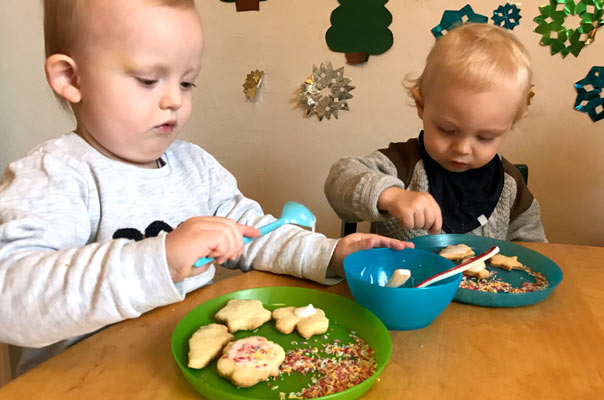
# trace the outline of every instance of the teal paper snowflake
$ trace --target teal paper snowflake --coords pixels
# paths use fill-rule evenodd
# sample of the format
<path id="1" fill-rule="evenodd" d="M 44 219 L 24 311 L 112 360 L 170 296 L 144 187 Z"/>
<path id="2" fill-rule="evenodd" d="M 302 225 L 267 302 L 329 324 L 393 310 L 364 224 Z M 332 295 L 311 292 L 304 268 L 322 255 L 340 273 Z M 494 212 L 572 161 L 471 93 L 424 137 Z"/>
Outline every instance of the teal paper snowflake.
<path id="1" fill-rule="evenodd" d="M 442 36 L 447 32 L 466 23 L 485 23 L 488 21 L 488 17 L 474 12 L 471 6 L 468 4 L 459 10 L 445 10 L 439 24 L 430 30 L 437 39 Z"/>
<path id="2" fill-rule="evenodd" d="M 497 9 L 493 11 L 493 15 L 491 18 L 496 26 L 502 26 L 507 29 L 512 30 L 519 24 L 519 20 L 523 17 L 520 14 L 520 9 L 514 4 L 507 3 L 504 5 L 500 5 Z"/>

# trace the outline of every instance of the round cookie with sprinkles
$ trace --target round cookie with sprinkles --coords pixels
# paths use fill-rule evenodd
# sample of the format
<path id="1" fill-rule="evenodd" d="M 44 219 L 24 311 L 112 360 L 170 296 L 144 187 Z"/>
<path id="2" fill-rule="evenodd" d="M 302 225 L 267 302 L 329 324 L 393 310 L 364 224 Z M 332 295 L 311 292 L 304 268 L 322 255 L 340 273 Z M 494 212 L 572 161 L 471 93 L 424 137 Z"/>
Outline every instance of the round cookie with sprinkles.
<path id="1" fill-rule="evenodd" d="M 217 371 L 219 375 L 228 379 L 235 385 L 239 387 L 249 387 L 254 385 L 259 382 L 264 381 L 271 377 L 280 375 L 279 368 L 285 358 L 285 352 L 281 346 L 260 336 L 251 336 L 230 343 L 223 349 L 223 354 L 218 361 L 217 366 Z"/>

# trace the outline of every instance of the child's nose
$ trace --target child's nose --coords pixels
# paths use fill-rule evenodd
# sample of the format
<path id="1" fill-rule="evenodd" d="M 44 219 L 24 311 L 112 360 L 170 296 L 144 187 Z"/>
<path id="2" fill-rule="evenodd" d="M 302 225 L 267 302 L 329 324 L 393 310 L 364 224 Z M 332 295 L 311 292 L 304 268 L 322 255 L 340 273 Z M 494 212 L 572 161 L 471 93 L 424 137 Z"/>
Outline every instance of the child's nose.
<path id="1" fill-rule="evenodd" d="M 170 86 L 166 88 L 160 100 L 160 109 L 178 109 L 182 106 L 183 102 L 181 90 L 179 85 L 175 87 Z"/>
<path id="2" fill-rule="evenodd" d="M 455 153 L 463 155 L 470 154 L 471 152 L 471 144 L 469 140 L 465 139 L 460 139 L 453 142 L 453 146 L 452 146 Z"/>

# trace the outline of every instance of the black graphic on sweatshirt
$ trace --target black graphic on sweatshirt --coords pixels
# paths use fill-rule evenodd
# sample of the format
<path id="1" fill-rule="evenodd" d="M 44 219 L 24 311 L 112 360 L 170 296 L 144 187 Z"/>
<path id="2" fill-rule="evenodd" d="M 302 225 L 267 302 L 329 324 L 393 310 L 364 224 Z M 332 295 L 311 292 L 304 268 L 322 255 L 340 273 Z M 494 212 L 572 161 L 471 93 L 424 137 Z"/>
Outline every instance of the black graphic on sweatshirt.
<path id="1" fill-rule="evenodd" d="M 158 220 L 152 222 L 145 230 L 144 234 L 135 228 L 123 228 L 116 230 L 113 235 L 113 239 L 123 238 L 138 241 L 142 240 L 146 238 L 155 237 L 159 235 L 163 231 L 169 233 L 173 231 L 173 229 L 170 225 L 163 221 Z"/>

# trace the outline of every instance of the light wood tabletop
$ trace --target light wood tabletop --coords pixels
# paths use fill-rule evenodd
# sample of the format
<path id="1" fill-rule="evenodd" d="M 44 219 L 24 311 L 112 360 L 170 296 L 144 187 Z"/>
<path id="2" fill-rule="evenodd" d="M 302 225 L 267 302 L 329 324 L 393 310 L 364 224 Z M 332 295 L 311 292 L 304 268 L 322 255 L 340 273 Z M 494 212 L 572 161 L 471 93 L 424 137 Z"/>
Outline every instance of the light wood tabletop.
<path id="1" fill-rule="evenodd" d="M 546 301 L 530 306 L 515 308 L 491 308 L 453 303 L 428 327 L 413 331 L 391 331 L 393 350 L 391 359 L 375 385 L 364 395 L 362 399 L 604 399 L 604 294 L 603 247 L 532 243 L 524 245 L 554 260 L 564 272 L 563 281 Z M 171 334 L 180 319 L 194 307 L 214 297 L 242 289 L 269 286 L 293 286 L 319 289 L 352 298 L 345 283 L 327 287 L 295 278 L 254 271 L 236 276 L 190 293 L 183 302 L 156 309 L 139 318 L 122 322 L 103 330 L 21 376 L 0 389 L 0 399 L 200 399 L 199 395 L 189 386 L 172 358 L 170 347 Z"/>

